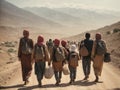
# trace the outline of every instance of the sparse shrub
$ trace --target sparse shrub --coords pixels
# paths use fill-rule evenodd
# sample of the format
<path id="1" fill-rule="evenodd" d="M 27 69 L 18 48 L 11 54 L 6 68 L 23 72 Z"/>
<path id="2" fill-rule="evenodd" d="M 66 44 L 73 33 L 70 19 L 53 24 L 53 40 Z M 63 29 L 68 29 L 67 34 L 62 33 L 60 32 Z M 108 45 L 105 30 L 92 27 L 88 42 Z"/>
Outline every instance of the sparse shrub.
<path id="1" fill-rule="evenodd" d="M 112 33 L 109 31 L 106 32 L 107 36 L 108 35 Z"/>
<path id="2" fill-rule="evenodd" d="M 8 47 L 15 47 L 15 45 L 11 42 L 7 42 L 9 41 L 5 42 L 5 46 Z"/>
<path id="3" fill-rule="evenodd" d="M 120 29 L 116 28 L 113 30 L 113 34 L 114 33 L 120 32 Z"/>
<path id="4" fill-rule="evenodd" d="M 8 53 L 13 53 L 17 51 L 12 48 L 10 48 L 9 50 L 8 48 Z"/>

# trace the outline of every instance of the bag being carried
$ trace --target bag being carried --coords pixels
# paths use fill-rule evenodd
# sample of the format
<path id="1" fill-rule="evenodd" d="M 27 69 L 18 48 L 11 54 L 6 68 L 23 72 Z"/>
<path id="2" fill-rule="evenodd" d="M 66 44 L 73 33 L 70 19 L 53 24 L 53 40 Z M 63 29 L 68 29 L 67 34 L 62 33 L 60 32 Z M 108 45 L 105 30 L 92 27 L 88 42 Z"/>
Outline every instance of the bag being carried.
<path id="1" fill-rule="evenodd" d="M 61 47 L 57 47 L 55 51 L 55 55 L 56 61 L 63 61 L 65 59 L 65 55 L 63 49 Z"/>
<path id="2" fill-rule="evenodd" d="M 97 41 L 96 50 L 96 54 L 98 55 L 102 55 L 106 53 L 106 46 L 104 42 L 105 41 L 99 41 L 98 43 Z"/>
<path id="3" fill-rule="evenodd" d="M 69 64 L 70 66 L 76 68 L 78 65 L 78 54 L 76 52 L 72 52 L 70 53 Z"/>
<path id="4" fill-rule="evenodd" d="M 51 66 L 47 66 L 49 67 L 45 68 L 45 72 L 44 75 L 46 79 L 51 79 L 54 73 L 53 68 Z"/>
<path id="5" fill-rule="evenodd" d="M 30 40 L 28 39 L 29 40 L 22 39 L 21 41 L 22 47 L 21 48 L 22 54 L 32 54 L 32 48 L 30 46 Z"/>
<path id="6" fill-rule="evenodd" d="M 110 53 L 105 53 L 104 58 L 104 62 L 111 62 L 111 60 Z"/>
<path id="7" fill-rule="evenodd" d="M 36 43 L 35 48 L 35 52 L 34 50 L 35 56 L 35 60 L 38 60 L 36 61 L 40 60 L 44 60 L 45 58 L 45 46 L 38 46 Z"/>
<path id="8" fill-rule="evenodd" d="M 81 43 L 80 52 L 79 52 L 81 56 L 88 56 L 89 54 L 88 50 L 85 45 L 84 41 L 82 42 Z"/>
<path id="9" fill-rule="evenodd" d="M 63 74 L 65 75 L 69 75 L 70 71 L 69 73 L 68 65 L 66 63 L 63 67 Z"/>

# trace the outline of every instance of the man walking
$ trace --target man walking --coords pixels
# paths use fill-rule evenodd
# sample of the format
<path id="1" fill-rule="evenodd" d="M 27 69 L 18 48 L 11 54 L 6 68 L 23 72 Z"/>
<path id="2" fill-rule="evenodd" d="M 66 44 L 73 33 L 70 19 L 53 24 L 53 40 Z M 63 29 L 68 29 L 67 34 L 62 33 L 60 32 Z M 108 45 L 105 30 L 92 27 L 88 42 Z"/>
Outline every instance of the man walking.
<path id="1" fill-rule="evenodd" d="M 82 57 L 82 61 L 83 71 L 85 76 L 83 80 L 87 80 L 89 78 L 91 63 L 91 53 L 93 44 L 93 40 L 90 40 L 90 33 L 86 33 L 85 36 L 86 40 L 85 38 L 82 42 L 81 40 L 80 49 L 80 56 Z"/>
<path id="2" fill-rule="evenodd" d="M 31 58 L 33 49 L 33 43 L 32 39 L 29 38 L 29 31 L 25 30 L 23 32 L 23 36 L 20 40 L 19 44 L 18 55 L 19 60 L 21 61 L 22 73 L 23 80 L 25 83 L 24 82 L 25 85 L 29 83 L 29 80 L 28 80 L 31 74 L 32 68 L 32 56 Z"/>

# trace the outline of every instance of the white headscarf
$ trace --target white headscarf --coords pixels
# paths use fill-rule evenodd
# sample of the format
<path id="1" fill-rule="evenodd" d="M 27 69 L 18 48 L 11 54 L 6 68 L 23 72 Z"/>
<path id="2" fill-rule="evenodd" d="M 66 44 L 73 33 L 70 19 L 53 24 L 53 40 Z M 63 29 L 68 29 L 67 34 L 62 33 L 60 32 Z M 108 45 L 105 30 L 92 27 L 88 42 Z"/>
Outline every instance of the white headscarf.
<path id="1" fill-rule="evenodd" d="M 70 48 L 70 51 L 76 52 L 77 50 L 77 48 L 75 44 L 72 44 Z"/>

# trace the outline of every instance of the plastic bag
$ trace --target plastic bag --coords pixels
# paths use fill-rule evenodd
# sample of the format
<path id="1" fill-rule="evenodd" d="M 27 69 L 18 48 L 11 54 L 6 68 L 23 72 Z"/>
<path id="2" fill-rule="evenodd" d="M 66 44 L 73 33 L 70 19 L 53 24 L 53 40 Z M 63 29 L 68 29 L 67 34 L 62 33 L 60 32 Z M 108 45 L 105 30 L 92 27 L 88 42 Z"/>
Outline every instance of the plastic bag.
<path id="1" fill-rule="evenodd" d="M 68 65 L 66 63 L 63 67 L 63 74 L 65 75 L 69 75 L 70 72 L 69 71 Z"/>
<path id="2" fill-rule="evenodd" d="M 47 66 L 49 67 L 46 67 L 44 75 L 46 79 L 51 79 L 54 73 L 53 68 L 51 66 Z"/>

